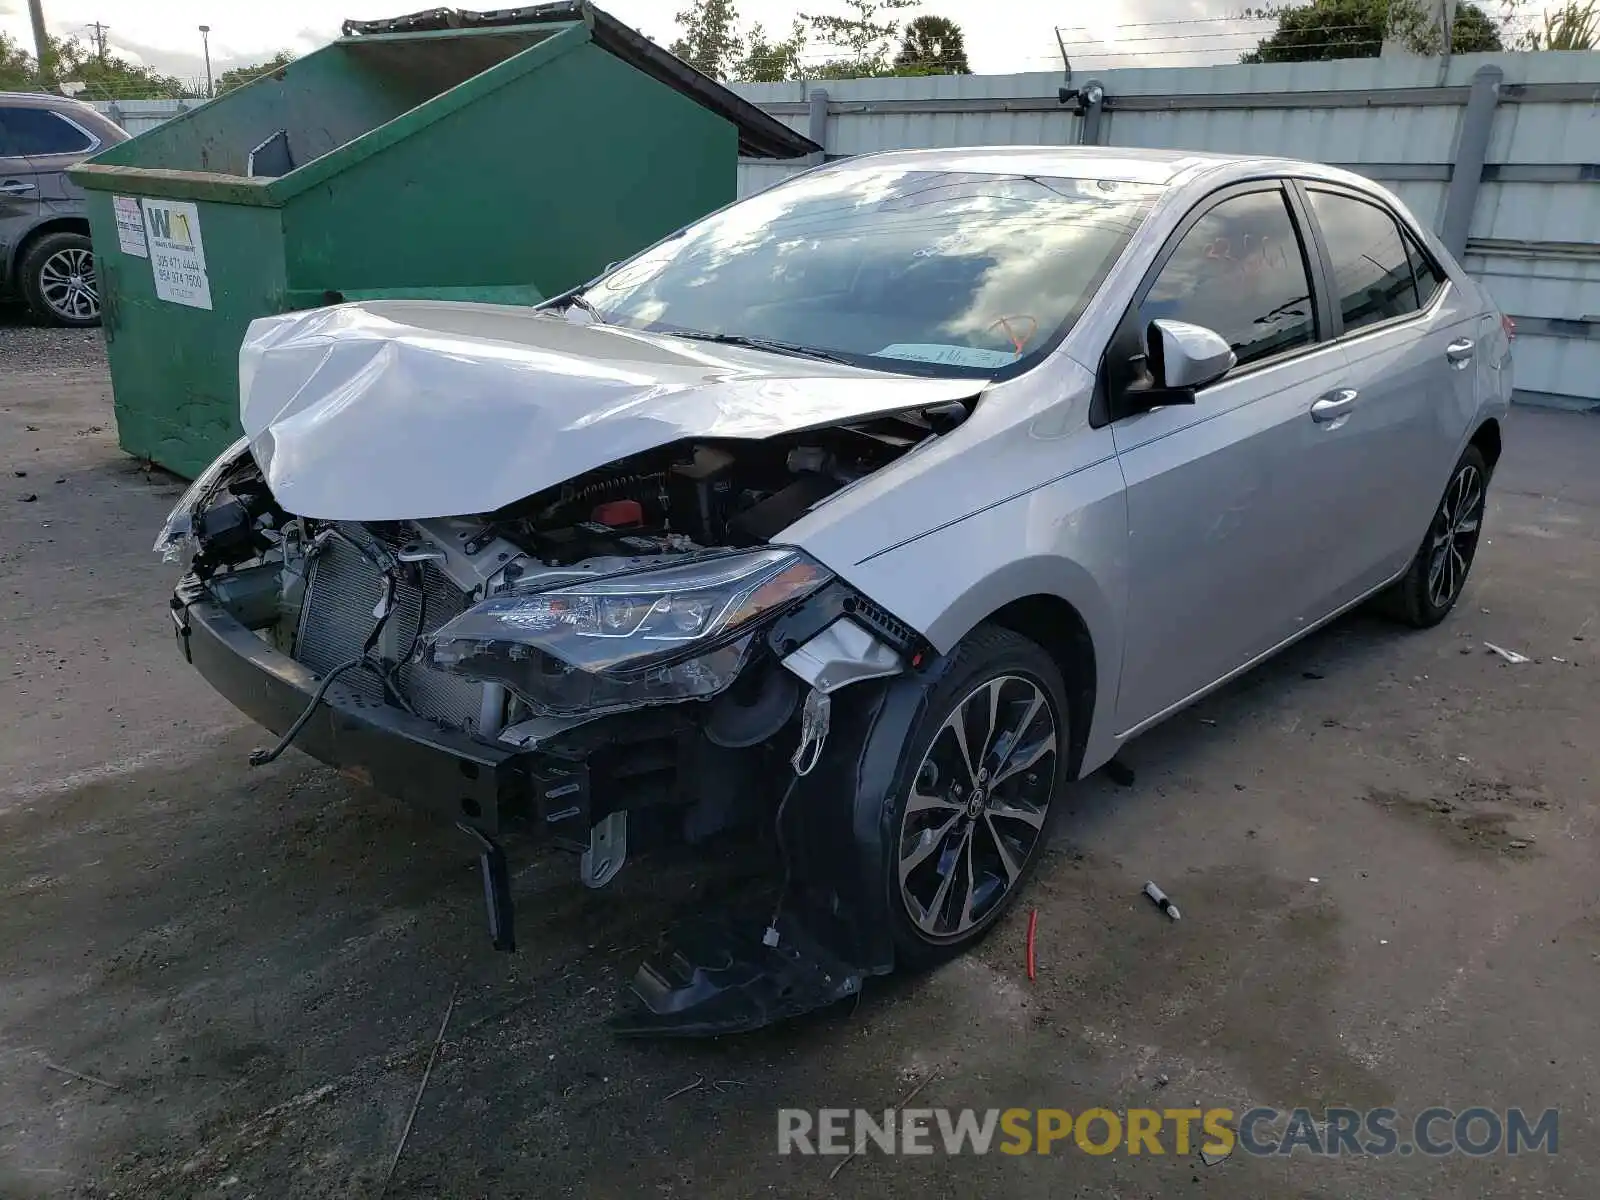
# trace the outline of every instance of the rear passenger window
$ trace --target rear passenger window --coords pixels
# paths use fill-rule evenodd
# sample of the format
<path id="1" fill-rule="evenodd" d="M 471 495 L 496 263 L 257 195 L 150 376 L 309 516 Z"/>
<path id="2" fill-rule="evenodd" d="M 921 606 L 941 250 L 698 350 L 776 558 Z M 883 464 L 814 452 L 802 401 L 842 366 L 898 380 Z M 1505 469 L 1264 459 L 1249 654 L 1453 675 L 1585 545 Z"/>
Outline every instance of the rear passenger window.
<path id="1" fill-rule="evenodd" d="M 1210 328 L 1228 340 L 1241 365 L 1314 342 L 1316 334 L 1305 258 L 1282 192 L 1275 189 L 1237 195 L 1216 205 L 1190 228 L 1162 269 L 1140 307 L 1144 321 L 1167 317 Z"/>
<path id="2" fill-rule="evenodd" d="M 1345 332 L 1416 312 L 1420 306 L 1411 257 L 1394 218 L 1383 208 L 1348 196 L 1311 189 L 1309 195 L 1333 268 L 1334 290 L 1343 315 Z"/>
<path id="3" fill-rule="evenodd" d="M 1417 288 L 1420 307 L 1425 308 L 1431 303 L 1433 297 L 1444 284 L 1446 277 L 1430 257 L 1418 247 L 1412 237 L 1406 236 L 1405 241 Z"/>
<path id="4" fill-rule="evenodd" d="M 92 140 L 80 129 L 47 109 L 26 107 L 0 109 L 0 126 L 4 127 L 11 154 L 25 156 L 40 156 L 88 151 L 93 144 Z"/>

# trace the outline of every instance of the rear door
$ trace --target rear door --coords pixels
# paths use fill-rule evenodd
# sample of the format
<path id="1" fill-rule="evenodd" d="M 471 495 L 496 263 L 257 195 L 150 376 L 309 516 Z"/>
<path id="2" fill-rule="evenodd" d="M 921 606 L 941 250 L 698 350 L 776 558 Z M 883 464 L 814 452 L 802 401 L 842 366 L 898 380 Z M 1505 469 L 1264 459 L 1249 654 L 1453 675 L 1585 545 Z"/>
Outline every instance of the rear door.
<path id="1" fill-rule="evenodd" d="M 47 215 L 81 215 L 83 211 L 83 192 L 65 176 L 67 169 L 100 148 L 102 142 L 99 136 L 66 114 L 44 106 L 16 106 L 0 110 L 0 121 L 6 124 L 14 144 L 29 161 L 38 187 L 38 197 Z"/>
<path id="2" fill-rule="evenodd" d="M 1374 196 L 1307 180 L 1301 185 L 1328 268 L 1334 323 L 1348 360 L 1347 379 L 1354 401 L 1346 421 L 1309 425 L 1303 432 L 1308 445 L 1315 445 L 1313 486 L 1338 493 L 1339 502 L 1326 521 L 1307 531 L 1316 544 L 1315 566 L 1324 610 L 1352 601 L 1402 570 L 1416 553 L 1436 507 L 1474 407 L 1478 321 L 1476 299 L 1453 287 L 1394 212 Z"/>
<path id="3" fill-rule="evenodd" d="M 1234 349 L 1239 363 L 1226 377 L 1199 392 L 1195 404 L 1163 407 L 1112 423 L 1128 503 L 1130 589 L 1118 724 L 1121 731 L 1139 727 L 1303 629 L 1309 595 L 1308 527 L 1326 519 L 1339 495 L 1309 484 L 1311 444 L 1304 435 L 1313 405 L 1343 384 L 1344 352 L 1327 340 L 1319 286 L 1299 204 L 1279 180 L 1230 187 L 1200 202 L 1166 246 L 1136 297 L 1136 327 L 1163 316 L 1205 326 L 1222 335 Z"/>
<path id="4" fill-rule="evenodd" d="M 6 110 L 0 107 L 0 283 L 10 283 L 8 271 L 21 240 L 37 222 L 40 209 L 38 183 L 31 162 L 10 139 L 5 124 Z"/>

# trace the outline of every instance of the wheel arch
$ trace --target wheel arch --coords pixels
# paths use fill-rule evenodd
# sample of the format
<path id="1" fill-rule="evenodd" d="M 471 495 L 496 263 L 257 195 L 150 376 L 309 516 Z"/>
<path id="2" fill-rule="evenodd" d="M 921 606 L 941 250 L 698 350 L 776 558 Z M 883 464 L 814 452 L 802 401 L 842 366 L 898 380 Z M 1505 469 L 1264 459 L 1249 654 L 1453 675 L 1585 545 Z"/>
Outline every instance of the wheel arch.
<path id="1" fill-rule="evenodd" d="M 986 622 L 1004 627 L 1037 644 L 1049 655 L 1061 671 L 1069 707 L 1068 770 L 1070 778 L 1076 778 L 1081 768 L 1091 726 L 1096 712 L 1097 690 L 1097 662 L 1093 639 L 1084 618 L 1071 603 L 1056 594 L 1036 593 L 1008 602 L 987 617 Z"/>
<path id="2" fill-rule="evenodd" d="M 1083 567 L 1069 559 L 1043 555 L 1014 560 L 975 584 L 946 607 L 924 632 L 938 650 L 947 652 L 985 621 L 1006 627 L 1041 645 L 1061 669 L 1070 700 L 1070 778 L 1079 777 L 1086 762 L 1093 767 L 1101 757 L 1096 748 L 1105 746 L 1114 705 L 1121 660 L 1120 624 L 1113 615 L 1117 610 L 1099 582 Z"/>
<path id="3" fill-rule="evenodd" d="M 33 246 L 41 239 L 53 233 L 66 232 L 79 233 L 87 237 L 92 236 L 88 219 L 80 216 L 56 216 L 42 221 L 29 230 L 12 248 L 10 260 L 7 264 L 7 278 L 15 287 L 18 282 L 17 274 L 24 259 Z"/>
<path id="4" fill-rule="evenodd" d="M 1490 474 L 1494 472 L 1503 448 L 1500 422 L 1497 418 L 1491 417 L 1481 422 L 1469 440 L 1469 444 L 1477 448 L 1482 455 Z"/>

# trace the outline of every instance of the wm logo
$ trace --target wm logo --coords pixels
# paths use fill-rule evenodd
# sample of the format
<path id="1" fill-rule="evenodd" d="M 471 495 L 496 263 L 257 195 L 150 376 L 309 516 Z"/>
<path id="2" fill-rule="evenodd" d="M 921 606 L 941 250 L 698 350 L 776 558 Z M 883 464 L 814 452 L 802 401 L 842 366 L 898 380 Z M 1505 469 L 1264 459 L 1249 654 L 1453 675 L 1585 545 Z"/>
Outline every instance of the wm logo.
<path id="1" fill-rule="evenodd" d="M 152 235 L 156 238 L 166 241 L 173 242 L 192 248 L 194 244 L 187 217 L 182 214 L 173 214 L 170 210 L 154 207 L 146 207 Z"/>

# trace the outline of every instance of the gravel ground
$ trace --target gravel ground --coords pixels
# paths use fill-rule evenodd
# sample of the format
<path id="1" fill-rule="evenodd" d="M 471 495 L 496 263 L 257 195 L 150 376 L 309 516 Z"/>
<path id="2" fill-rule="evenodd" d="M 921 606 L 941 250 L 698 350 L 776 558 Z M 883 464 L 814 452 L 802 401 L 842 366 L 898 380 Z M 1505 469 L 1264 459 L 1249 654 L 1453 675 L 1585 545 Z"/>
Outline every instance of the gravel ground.
<path id="1" fill-rule="evenodd" d="M 165 605 L 175 572 L 148 553 L 153 531 L 179 488 L 116 451 L 107 380 L 70 335 L 0 328 L 0 804 L 0 1189 L 3 1200 L 199 1200 L 582 1196 L 745 1200 L 754 1195 L 926 1200 L 929 1196 L 1398 1200 L 1591 1196 L 1600 1166 L 1600 1027 L 1592 1017 L 1600 964 L 1595 735 L 1600 702 L 1600 418 L 1520 410 L 1511 417 L 1477 564 L 1460 608 L 1441 628 L 1409 634 L 1362 614 L 1341 621 L 1128 747 L 1132 788 L 1091 779 L 1070 793 L 1055 844 L 1022 904 L 976 952 L 930 975 L 876 984 L 857 1006 L 752 1036 L 705 1044 L 621 1043 L 603 1025 L 649 941 L 676 913 L 729 898 L 724 881 L 746 867 L 735 850 L 631 864 L 608 890 L 586 892 L 569 857 L 512 846 L 521 952 L 497 956 L 485 943 L 475 862 L 463 838 L 292 753 L 257 771 L 244 761 L 264 737 L 216 699 L 176 653 Z M 890 1106 L 921 1080 L 920 1106 L 1391 1106 L 1412 1117 L 1429 1105 L 1560 1108 L 1559 1154 L 1505 1158 L 1233 1158 L 1210 1166 L 1191 1153 L 972 1157 L 862 1155 L 831 1178 L 838 1161 L 775 1155 L 778 1107 Z M 1158 880 L 1184 911 L 1173 924 L 1139 895 L 1145 879 Z M 385 1184 L 448 1008 L 451 1015 L 393 1178 Z M 1028 910 L 1038 910 L 1039 979 L 1022 969 Z M 1483 649 L 1487 640 L 1533 657 L 1516 666 Z"/>
<path id="2" fill-rule="evenodd" d="M 44 327 L 33 324 L 27 310 L 11 305 L 0 305 L 0 374 L 25 371 L 36 372 L 48 377 L 85 369 L 104 369 L 106 358 L 104 338 L 99 328 L 80 329 Z"/>

